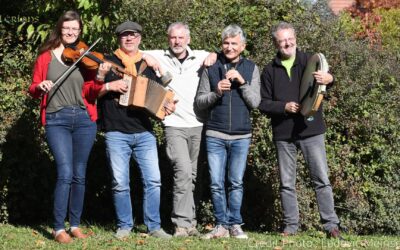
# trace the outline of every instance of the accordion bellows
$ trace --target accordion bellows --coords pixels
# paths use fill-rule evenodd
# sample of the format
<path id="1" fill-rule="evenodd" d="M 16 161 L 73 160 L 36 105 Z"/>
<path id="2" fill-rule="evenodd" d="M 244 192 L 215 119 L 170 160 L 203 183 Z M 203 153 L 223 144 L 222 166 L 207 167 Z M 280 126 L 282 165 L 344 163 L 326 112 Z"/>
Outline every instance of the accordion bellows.
<path id="1" fill-rule="evenodd" d="M 156 117 L 162 120 L 165 116 L 164 103 L 173 101 L 174 93 L 170 90 L 166 89 L 161 85 L 155 81 L 139 75 L 135 77 L 130 75 L 124 74 L 123 80 L 125 81 L 128 86 L 128 89 L 126 93 L 120 95 L 119 104 L 123 106 L 131 106 L 144 108 L 146 110 Z"/>

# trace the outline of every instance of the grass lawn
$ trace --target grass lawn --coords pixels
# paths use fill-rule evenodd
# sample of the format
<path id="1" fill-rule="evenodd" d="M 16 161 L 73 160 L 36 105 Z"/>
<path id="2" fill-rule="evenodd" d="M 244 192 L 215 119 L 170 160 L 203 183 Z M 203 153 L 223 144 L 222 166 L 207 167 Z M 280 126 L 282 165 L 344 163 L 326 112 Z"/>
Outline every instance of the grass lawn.
<path id="1" fill-rule="evenodd" d="M 125 240 L 118 240 L 113 237 L 113 232 L 111 227 L 97 226 L 83 227 L 84 232 L 90 230 L 94 232 L 94 236 L 85 240 L 75 240 L 72 244 L 66 245 L 62 245 L 55 242 L 52 238 L 51 233 L 51 229 L 48 225 L 28 226 L 16 226 L 5 224 L 0 224 L 0 249 L 110 249 L 114 250 L 131 249 L 155 249 L 159 250 L 174 249 L 178 250 L 201 249 L 272 249 L 276 250 L 285 249 L 389 249 L 400 250 L 400 236 L 360 236 L 344 234 L 345 242 L 326 238 L 324 233 L 315 231 L 304 232 L 294 236 L 283 238 L 278 233 L 258 233 L 248 232 L 249 240 L 242 240 L 230 238 L 223 239 L 205 240 L 198 238 L 174 238 L 170 240 L 162 240 L 149 237 L 145 234 L 136 232 L 132 233 L 130 237 Z"/>

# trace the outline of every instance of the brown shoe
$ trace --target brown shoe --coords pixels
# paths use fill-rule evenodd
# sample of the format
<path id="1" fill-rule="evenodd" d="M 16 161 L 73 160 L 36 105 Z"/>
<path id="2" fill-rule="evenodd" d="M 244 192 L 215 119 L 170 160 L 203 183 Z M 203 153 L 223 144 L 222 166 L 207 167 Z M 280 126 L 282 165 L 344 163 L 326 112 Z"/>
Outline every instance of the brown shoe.
<path id="1" fill-rule="evenodd" d="M 340 240 L 344 240 L 344 238 L 342 237 L 338 228 L 334 228 L 327 233 L 328 238 L 336 239 Z"/>
<path id="2" fill-rule="evenodd" d="M 86 234 L 82 233 L 82 232 L 80 228 L 77 228 L 72 231 L 70 231 L 70 235 L 75 238 L 81 239 L 85 239 L 93 235 L 93 232 L 90 232 Z"/>
<path id="3" fill-rule="evenodd" d="M 56 242 L 57 241 L 59 243 L 64 244 L 68 244 L 73 242 L 73 239 L 64 231 L 60 232 L 57 236 L 55 231 L 53 231 L 52 234 Z"/>
<path id="4" fill-rule="evenodd" d="M 285 237 L 294 236 L 297 234 L 293 232 L 289 232 L 285 231 L 281 233 L 280 232 L 280 236 Z"/>

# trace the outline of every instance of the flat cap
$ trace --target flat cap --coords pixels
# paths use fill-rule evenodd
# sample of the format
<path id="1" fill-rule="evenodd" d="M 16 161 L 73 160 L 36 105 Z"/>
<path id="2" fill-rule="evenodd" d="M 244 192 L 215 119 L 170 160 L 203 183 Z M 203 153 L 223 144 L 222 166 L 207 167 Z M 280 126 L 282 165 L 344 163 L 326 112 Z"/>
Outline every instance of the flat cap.
<path id="1" fill-rule="evenodd" d="M 118 35 L 122 34 L 123 32 L 130 31 L 137 32 L 141 33 L 142 31 L 142 26 L 135 22 L 129 21 L 127 21 L 117 26 L 116 30 L 115 28 L 115 33 Z"/>

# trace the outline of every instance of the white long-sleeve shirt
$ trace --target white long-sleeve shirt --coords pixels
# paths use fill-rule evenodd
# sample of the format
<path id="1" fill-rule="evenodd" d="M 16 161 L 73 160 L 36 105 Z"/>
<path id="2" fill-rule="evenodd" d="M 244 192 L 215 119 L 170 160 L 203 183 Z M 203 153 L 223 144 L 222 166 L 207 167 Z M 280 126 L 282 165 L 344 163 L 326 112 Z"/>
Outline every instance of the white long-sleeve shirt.
<path id="1" fill-rule="evenodd" d="M 166 71 L 168 71 L 172 74 L 173 78 L 171 82 L 168 86 L 175 94 L 175 99 L 179 100 L 176 105 L 176 109 L 174 113 L 168 116 L 167 115 L 163 121 L 165 126 L 178 127 L 198 127 L 204 125 L 198 121 L 194 112 L 194 100 L 201 75 L 203 62 L 210 53 L 203 50 L 191 50 L 188 46 L 187 48 L 188 56 L 181 65 L 180 61 L 168 50 L 159 50 L 143 51 L 158 60 L 162 68 Z"/>

